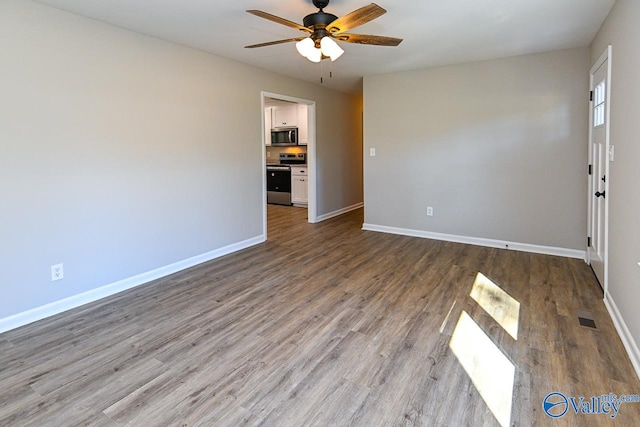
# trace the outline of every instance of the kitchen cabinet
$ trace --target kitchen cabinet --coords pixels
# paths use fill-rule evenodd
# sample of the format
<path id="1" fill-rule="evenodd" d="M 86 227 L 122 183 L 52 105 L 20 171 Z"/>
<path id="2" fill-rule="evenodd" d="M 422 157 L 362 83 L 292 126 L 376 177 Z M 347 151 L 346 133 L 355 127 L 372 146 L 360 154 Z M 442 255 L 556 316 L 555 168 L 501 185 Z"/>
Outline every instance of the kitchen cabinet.
<path id="1" fill-rule="evenodd" d="M 278 106 L 273 108 L 272 123 L 272 127 L 294 127 L 298 126 L 298 110 L 296 104 L 292 104 L 289 106 Z"/>
<path id="2" fill-rule="evenodd" d="M 272 128 L 285 127 L 298 127 L 298 145 L 306 146 L 308 143 L 308 123 L 307 116 L 308 106 L 305 104 L 291 104 L 287 103 L 286 105 L 276 105 L 265 108 L 265 132 L 267 132 L 265 139 L 265 145 L 271 145 L 271 137 L 270 132 Z"/>
<path id="3" fill-rule="evenodd" d="M 271 146 L 271 139 L 272 117 L 272 107 L 267 107 L 264 112 L 265 132 L 265 145 L 267 146 Z"/>
<path id="4" fill-rule="evenodd" d="M 295 205 L 302 206 L 306 206 L 308 202 L 308 175 L 306 165 L 305 167 L 295 166 L 291 166 L 291 202 Z"/>
<path id="5" fill-rule="evenodd" d="M 298 127 L 298 145 L 308 145 L 308 135 L 307 104 L 298 104 L 297 109 L 298 121 L 297 119 Z"/>

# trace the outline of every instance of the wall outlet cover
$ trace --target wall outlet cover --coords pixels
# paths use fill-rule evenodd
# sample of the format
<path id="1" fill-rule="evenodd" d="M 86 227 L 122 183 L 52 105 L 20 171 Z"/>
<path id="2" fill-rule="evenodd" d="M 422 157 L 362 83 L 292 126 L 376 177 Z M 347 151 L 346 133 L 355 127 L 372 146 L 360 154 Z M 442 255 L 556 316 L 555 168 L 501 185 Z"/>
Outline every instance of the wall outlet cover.
<path id="1" fill-rule="evenodd" d="M 61 262 L 60 264 L 52 265 L 51 268 L 51 281 L 55 281 L 60 280 L 64 278 L 64 272 L 63 265 Z"/>

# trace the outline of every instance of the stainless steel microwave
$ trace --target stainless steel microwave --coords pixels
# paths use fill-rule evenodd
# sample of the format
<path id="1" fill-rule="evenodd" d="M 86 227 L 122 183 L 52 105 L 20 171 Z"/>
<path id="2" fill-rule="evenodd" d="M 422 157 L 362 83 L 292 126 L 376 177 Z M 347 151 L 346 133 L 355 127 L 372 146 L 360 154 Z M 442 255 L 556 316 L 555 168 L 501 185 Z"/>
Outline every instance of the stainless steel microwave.
<path id="1" fill-rule="evenodd" d="M 289 128 L 276 128 L 271 130 L 271 146 L 293 146 L 298 145 L 298 127 L 291 127 Z"/>

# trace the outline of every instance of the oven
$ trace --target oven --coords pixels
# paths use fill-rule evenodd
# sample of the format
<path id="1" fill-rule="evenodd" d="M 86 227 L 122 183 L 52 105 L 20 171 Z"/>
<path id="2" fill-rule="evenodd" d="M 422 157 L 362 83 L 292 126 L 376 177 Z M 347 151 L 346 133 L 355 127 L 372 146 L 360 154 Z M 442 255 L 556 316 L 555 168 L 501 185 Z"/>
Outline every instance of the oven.
<path id="1" fill-rule="evenodd" d="M 291 171 L 290 166 L 284 165 L 267 165 L 266 170 L 267 194 L 267 203 L 285 205 L 291 205 Z"/>

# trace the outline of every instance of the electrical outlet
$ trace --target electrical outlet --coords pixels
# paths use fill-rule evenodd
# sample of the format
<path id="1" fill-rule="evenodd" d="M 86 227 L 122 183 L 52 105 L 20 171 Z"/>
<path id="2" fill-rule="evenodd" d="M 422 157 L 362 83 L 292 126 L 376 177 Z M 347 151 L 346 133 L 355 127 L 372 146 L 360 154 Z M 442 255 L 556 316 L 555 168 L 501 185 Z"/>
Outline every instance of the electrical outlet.
<path id="1" fill-rule="evenodd" d="M 368 154 L 372 157 L 376 156 L 376 149 L 374 148 L 370 148 L 370 154 Z"/>
<path id="2" fill-rule="evenodd" d="M 434 214 L 433 207 L 427 207 L 426 214 L 427 212 L 427 216 L 433 216 Z"/>
<path id="3" fill-rule="evenodd" d="M 60 264 L 52 265 L 51 268 L 51 281 L 55 281 L 60 280 L 64 278 L 64 274 L 63 265 L 61 262 Z"/>

